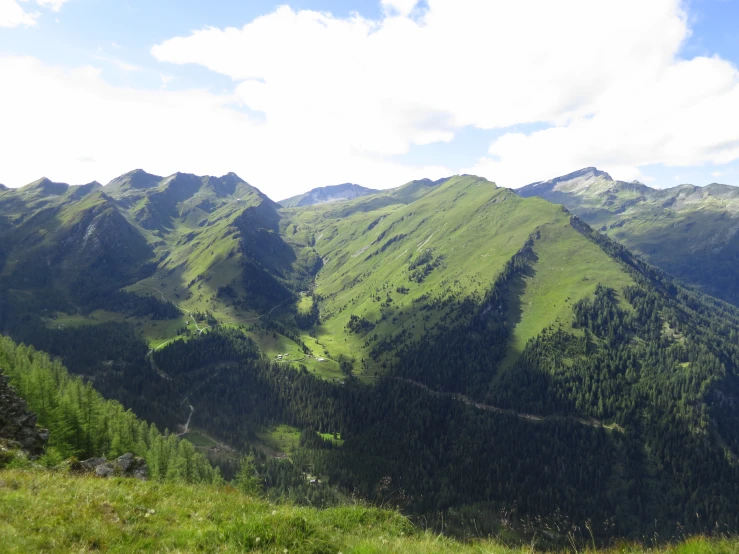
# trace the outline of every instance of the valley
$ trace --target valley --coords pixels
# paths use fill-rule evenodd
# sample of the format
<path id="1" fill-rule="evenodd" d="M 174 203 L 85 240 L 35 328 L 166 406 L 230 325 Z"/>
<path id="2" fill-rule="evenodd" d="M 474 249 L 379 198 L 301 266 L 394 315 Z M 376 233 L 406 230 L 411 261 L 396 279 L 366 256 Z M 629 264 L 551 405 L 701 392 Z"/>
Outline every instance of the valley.
<path id="1" fill-rule="evenodd" d="M 600 539 L 656 534 L 668 538 L 678 525 L 700 532 L 704 520 L 727 529 L 739 528 L 734 490 L 739 491 L 739 426 L 739 309 L 687 286 L 599 232 L 561 205 L 469 175 L 413 181 L 389 191 L 330 186 L 279 205 L 234 174 L 215 177 L 176 174 L 161 178 L 136 169 L 103 186 L 70 187 L 45 180 L 0 192 L 0 245 L 5 262 L 0 277 L 0 323 L 8 336 L 54 355 L 102 393 L 158 427 L 172 430 L 230 478 L 237 474 L 240 454 L 252 453 L 267 496 L 327 506 L 353 495 L 371 502 L 390 502 L 410 516 L 465 536 L 473 526 L 488 533 L 504 532 L 500 512 L 516 505 L 515 534 L 523 537 L 561 519 L 572 527 L 597 518 L 593 533 Z M 584 172 L 577 187 L 611 186 L 604 175 Z M 397 483 L 389 501 L 387 482 Z"/>

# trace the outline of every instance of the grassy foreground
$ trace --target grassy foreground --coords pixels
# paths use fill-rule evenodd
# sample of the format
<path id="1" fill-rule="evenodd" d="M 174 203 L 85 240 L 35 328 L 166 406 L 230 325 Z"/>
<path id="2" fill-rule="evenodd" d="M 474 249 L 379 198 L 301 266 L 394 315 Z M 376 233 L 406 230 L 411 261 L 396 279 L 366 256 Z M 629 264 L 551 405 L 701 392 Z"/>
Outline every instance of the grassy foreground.
<path id="1" fill-rule="evenodd" d="M 519 552 L 532 552 L 531 548 L 510 548 L 494 541 L 482 541 L 466 544 L 415 529 L 399 513 L 360 506 L 349 506 L 324 510 L 272 504 L 245 496 L 231 487 L 196 486 L 142 482 L 131 479 L 98 479 L 45 471 L 5 470 L 0 473 L 0 550 L 4 553 L 29 552 L 227 552 L 371 553 L 390 552 L 396 553 L 447 552 L 505 554 Z M 659 552 L 667 554 L 710 553 L 739 553 L 739 540 L 714 540 L 698 537 L 673 546 L 652 550 L 639 546 L 624 545 L 606 552 Z"/>

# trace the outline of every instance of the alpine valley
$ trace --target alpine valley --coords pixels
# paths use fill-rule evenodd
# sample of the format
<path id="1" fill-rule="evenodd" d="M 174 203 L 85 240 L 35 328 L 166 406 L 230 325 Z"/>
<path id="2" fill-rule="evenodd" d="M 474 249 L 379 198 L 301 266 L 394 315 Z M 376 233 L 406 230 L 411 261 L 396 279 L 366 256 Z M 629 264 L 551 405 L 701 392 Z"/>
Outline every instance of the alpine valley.
<path id="1" fill-rule="evenodd" d="M 106 443 L 106 452 L 146 454 L 163 441 L 150 429 L 171 429 L 192 445 L 198 470 L 179 472 L 180 480 L 214 479 L 212 464 L 229 480 L 237 473 L 239 457 L 252 452 L 262 494 L 300 504 L 329 507 L 354 498 L 397 509 L 426 526 L 464 536 L 541 537 L 555 544 L 576 540 L 667 539 L 687 533 L 739 533 L 739 307 L 739 189 L 723 185 L 655 190 L 638 183 L 622 183 L 593 168 L 514 191 L 472 175 L 410 182 L 392 190 L 374 190 L 350 184 L 326 187 L 277 203 L 233 173 L 214 178 L 179 173 L 163 178 L 137 169 L 106 184 L 72 186 L 43 179 L 18 189 L 0 189 L 0 324 L 3 335 L 0 364 L 50 431 L 50 448 L 84 421 L 116 421 L 104 398 L 120 402 L 129 412 L 117 443 Z M 53 402 L 32 391 L 61 389 L 61 382 L 98 395 L 84 417 L 75 415 L 60 430 L 56 411 L 83 401 L 81 392 Z M 23 380 L 20 359 L 43 359 L 51 376 L 47 389 Z M 89 435 L 59 457 L 102 455 Z M 47 353 L 83 379 L 76 381 L 38 350 Z"/>

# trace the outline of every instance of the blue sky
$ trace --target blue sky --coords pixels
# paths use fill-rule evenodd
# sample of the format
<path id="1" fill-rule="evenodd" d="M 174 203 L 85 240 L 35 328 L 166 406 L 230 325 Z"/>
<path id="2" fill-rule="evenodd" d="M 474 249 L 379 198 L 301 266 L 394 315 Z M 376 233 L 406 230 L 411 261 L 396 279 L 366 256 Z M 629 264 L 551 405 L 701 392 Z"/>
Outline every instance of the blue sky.
<path id="1" fill-rule="evenodd" d="M 535 57 L 522 56 L 521 60 L 506 61 L 502 59 L 507 43 L 516 51 L 516 39 L 501 39 L 497 49 L 485 50 L 485 42 L 479 42 L 464 33 L 452 37 L 450 29 L 439 30 L 439 37 L 450 36 L 456 44 L 470 40 L 470 50 L 449 46 L 466 71 L 455 75 L 455 60 L 440 65 L 438 75 L 427 75 L 435 69 L 433 61 L 422 63 L 413 79 L 393 90 L 393 79 L 403 82 L 402 73 L 377 69 L 379 78 L 388 82 L 379 84 L 376 97 L 365 91 L 379 81 L 377 75 L 365 82 L 358 73 L 349 72 L 359 80 L 356 91 L 360 97 L 355 106 L 340 99 L 335 103 L 309 102 L 300 90 L 301 81 L 279 89 L 271 85 L 296 71 L 289 59 L 276 57 L 274 65 L 285 64 L 283 72 L 269 70 L 269 77 L 263 77 L 255 73 L 254 61 L 242 64 L 241 60 L 262 55 L 267 59 L 278 45 L 287 43 L 296 55 L 305 46 L 318 39 L 321 26 L 326 27 L 326 40 L 331 42 L 330 52 L 341 48 L 341 24 L 359 16 L 365 22 L 360 30 L 366 30 L 362 40 L 370 44 L 372 34 L 391 35 L 390 27 L 418 25 L 386 41 L 392 47 L 404 52 L 403 35 L 415 43 L 425 42 L 424 29 L 433 27 L 435 20 L 424 21 L 424 17 L 454 9 L 452 3 L 445 7 L 444 0 L 416 3 L 409 0 L 357 1 L 304 0 L 279 2 L 265 1 L 232 2 L 222 1 L 206 2 L 194 0 L 62 0 L 57 11 L 30 0 L 16 4 L 27 12 L 36 14 L 34 24 L 0 28 L 0 55 L 15 60 L 33 58 L 35 69 L 22 70 L 15 96 L 0 97 L 7 110 L 9 104 L 23 102 L 23 87 L 29 70 L 50 88 L 69 88 L 89 86 L 96 88 L 95 97 L 105 96 L 109 106 L 99 113 L 115 110 L 115 100 L 130 106 L 129 100 L 113 99 L 137 92 L 149 92 L 148 104 L 173 101 L 163 93 L 182 93 L 182 119 L 187 120 L 190 110 L 186 103 L 191 100 L 199 106 L 202 99 L 192 100 L 200 90 L 219 104 L 219 110 L 227 109 L 243 118 L 244 137 L 253 132 L 259 134 L 244 142 L 243 149 L 236 148 L 241 133 L 237 124 L 224 123 L 222 128 L 210 128 L 206 113 L 197 118 L 202 128 L 193 123 L 193 134 L 199 136 L 212 132 L 215 137 L 228 135 L 227 140 L 214 138 L 214 146 L 221 154 L 208 161 L 207 147 L 201 149 L 204 159 L 199 163 L 192 162 L 197 150 L 183 152 L 180 163 L 176 152 L 168 152 L 165 139 L 160 142 L 166 162 L 158 163 L 154 157 L 137 160 L 134 152 L 129 152 L 118 142 L 111 142 L 110 149 L 120 152 L 120 164 L 108 153 L 104 162 L 101 155 L 86 154 L 85 149 L 92 150 L 81 138 L 76 166 L 70 162 L 53 164 L 56 155 L 62 160 L 61 153 L 48 151 L 56 143 L 39 144 L 33 160 L 21 168 L 0 168 L 0 181 L 12 186 L 18 186 L 42 173 L 54 179 L 76 182 L 92 177 L 105 181 L 121 169 L 147 164 L 158 166 L 146 170 L 166 172 L 180 169 L 214 173 L 226 170 L 229 163 L 226 153 L 233 154 L 232 166 L 247 180 L 280 196 L 313 186 L 348 180 L 371 186 L 395 186 L 409 178 L 448 172 L 476 171 L 501 184 L 521 185 L 530 180 L 550 178 L 561 172 L 578 169 L 570 164 L 596 165 L 610 171 L 614 177 L 628 180 L 638 178 L 653 186 L 667 186 L 687 182 L 701 185 L 716 181 L 739 185 L 739 153 L 732 143 L 731 129 L 721 128 L 721 121 L 712 122 L 709 109 L 698 112 L 683 125 L 664 114 L 665 127 L 670 126 L 669 135 L 651 137 L 653 128 L 662 124 L 660 119 L 651 120 L 648 107 L 643 108 L 645 115 L 635 119 L 633 129 L 638 137 L 634 140 L 645 153 L 629 151 L 628 129 L 599 122 L 619 120 L 618 114 L 631 112 L 630 107 L 612 100 L 623 85 L 618 76 L 624 73 L 623 82 L 632 79 L 629 59 L 617 59 L 612 72 L 567 87 L 558 82 L 556 67 L 548 74 L 551 63 L 545 68 L 527 67 Z M 664 67 L 655 71 L 668 70 L 680 62 L 701 59 L 722 61 L 721 67 L 692 70 L 696 77 L 680 76 L 675 83 L 715 80 L 716 85 L 695 92 L 684 101 L 676 101 L 676 115 L 696 94 L 703 98 L 713 94 L 717 95 L 716 106 L 728 103 L 733 97 L 726 97 L 738 84 L 731 68 L 739 65 L 739 33 L 735 30 L 739 17 L 739 0 L 694 0 L 680 4 L 675 0 L 654 0 L 664 5 L 652 15 L 634 7 L 633 17 L 660 22 L 668 15 L 674 15 L 675 33 L 685 35 L 678 39 L 666 32 L 654 39 L 657 45 L 638 42 L 633 47 L 635 52 L 673 49 L 671 59 L 663 62 Z M 481 9 L 479 19 L 490 17 L 491 26 L 503 16 L 511 18 L 511 31 L 532 41 L 538 40 L 520 14 L 486 11 Z M 309 22 L 302 26 L 308 39 L 291 38 L 290 18 L 309 11 L 326 12 L 329 22 L 312 22 L 316 28 L 308 28 Z M 269 16 L 270 22 L 261 42 L 251 42 L 244 27 L 261 16 Z M 642 32 L 639 28 L 629 29 L 630 20 L 625 17 L 622 26 L 603 30 L 604 34 L 613 33 L 610 42 L 624 41 L 628 50 L 628 34 Z M 572 97 L 565 108 L 535 99 L 529 100 L 527 94 L 537 86 L 541 88 L 540 96 Z M 315 75 L 339 75 L 353 58 L 332 60 L 337 65 L 316 66 Z M 239 85 L 252 80 L 266 83 L 267 101 L 251 92 L 240 92 Z M 614 84 L 603 85 L 602 101 L 583 100 L 573 89 L 589 90 L 608 80 Z M 47 102 L 55 103 L 54 114 L 66 106 L 78 113 L 82 128 L 87 127 L 83 106 L 72 106 L 53 96 Z M 362 118 L 361 112 L 373 113 L 389 103 L 399 112 L 396 119 L 384 122 L 384 115 Z M 52 119 L 29 122 L 42 129 L 46 122 L 58 136 L 66 136 L 66 129 Z M 460 22 L 474 24 L 477 6 L 468 2 L 467 11 L 459 10 Z M 299 114 L 293 119 L 297 137 L 292 143 L 290 120 L 269 129 L 273 121 L 279 121 L 281 114 Z M 508 94 L 499 91 L 522 80 L 531 81 L 531 87 Z M 469 92 L 473 88 L 491 90 L 490 104 L 500 104 L 498 112 L 488 108 L 483 94 Z M 238 29 L 238 42 L 222 45 L 227 27 Z M 99 134 L 98 142 L 105 142 L 109 134 L 90 121 L 88 134 Z M 10 142 L 1 146 L 8 159 L 19 158 L 14 151 L 20 145 Z M 599 67 L 591 65 L 584 52 L 581 68 L 583 73 L 599 73 Z M 411 67 L 429 48 L 419 49 L 401 67 Z M 96 73 L 77 80 L 75 70 L 82 67 L 95 68 Z M 262 150 L 250 160 L 249 153 L 254 145 L 271 145 L 271 151 Z M 329 77 L 324 84 L 329 92 L 341 85 L 341 80 Z M 578 75 L 580 66 L 562 67 L 562 75 Z M 424 91 L 438 86 L 450 89 L 425 97 Z M 310 83 L 311 92 L 318 98 L 323 97 L 321 86 Z M 517 105 L 517 99 L 523 95 L 532 105 L 524 109 Z M 278 18 L 276 11 L 280 5 L 288 5 L 291 11 Z M 314 145 L 310 129 L 322 129 L 326 138 L 316 135 Z M 378 67 L 386 67 L 389 61 L 377 53 Z M 370 124 L 367 142 L 362 136 L 361 125 Z M 162 132 L 160 124 L 156 129 L 141 130 L 148 136 Z M 677 90 L 666 85 L 654 82 L 655 90 Z M 306 167 L 302 173 L 291 167 L 291 160 Z M 212 32 L 197 38 L 192 34 L 212 27 Z M 625 134 L 611 144 L 605 145 L 616 132 Z M 530 77 L 532 73 L 547 73 L 547 80 Z M 541 48 L 547 49 L 552 40 L 542 37 Z M 0 25 L 2 20 L 3 4 L 17 0 L 0 0 Z M 230 115 L 218 112 L 217 120 L 226 122 Z M 35 102 L 45 103 L 48 99 L 34 94 Z M 701 137 L 693 145 L 686 139 L 690 136 Z M 357 122 L 343 128 L 341 121 L 353 120 Z M 604 59 L 611 59 L 605 49 L 613 47 L 604 43 Z M 417 82 L 425 83 L 417 90 L 408 90 Z M 68 160 L 76 151 L 69 150 L 62 159 Z M 259 163 L 268 158 L 270 167 L 260 167 Z M 133 134 L 124 143 L 133 144 L 137 140 Z M 722 138 L 715 144 L 710 143 L 713 134 Z M 612 15 L 603 14 L 604 23 L 614 19 Z M 304 121 L 299 116 L 307 111 L 312 112 Z M 624 99 L 634 92 L 623 88 Z M 121 129 L 120 121 L 106 123 Z M 336 151 L 336 164 L 332 163 L 331 151 Z M 683 30 L 677 21 L 684 13 Z M 481 79 L 478 74 L 489 72 L 491 76 Z M 653 127 L 649 130 L 639 128 L 640 123 Z M 470 35 L 484 35 L 485 27 L 480 27 L 481 31 Z M 182 37 L 182 42 L 174 45 L 174 37 Z M 374 58 L 369 57 L 363 63 L 374 64 Z M 28 123 L 30 115 L 16 121 Z M 345 143 L 335 139 L 345 133 Z M 34 114 L 28 99 L 27 113 Z M 294 90 L 295 98 L 287 96 L 287 91 Z M 265 52 L 258 52 L 261 43 L 265 44 Z M 588 17 L 596 19 L 601 16 L 595 12 Z M 269 101 L 280 96 L 282 103 Z M 653 25 L 656 35 L 663 31 Z M 562 145 L 562 152 L 555 151 L 558 144 Z M 321 50 L 308 63 L 319 58 Z M 461 98 L 454 98 L 456 87 Z M 383 119 L 375 129 L 373 122 Z M 70 72 L 62 77 L 55 72 Z M 735 128 L 736 138 L 739 139 L 739 128 Z M 158 45 L 160 49 L 156 55 L 153 48 Z M 347 86 L 354 81 L 348 76 Z M 660 143 L 671 144 L 662 149 Z M 641 79 L 646 73 L 636 73 Z M 475 109 L 479 101 L 478 118 Z M 400 99 L 395 107 L 396 94 Z M 20 61 L 12 67 L 22 66 Z"/>

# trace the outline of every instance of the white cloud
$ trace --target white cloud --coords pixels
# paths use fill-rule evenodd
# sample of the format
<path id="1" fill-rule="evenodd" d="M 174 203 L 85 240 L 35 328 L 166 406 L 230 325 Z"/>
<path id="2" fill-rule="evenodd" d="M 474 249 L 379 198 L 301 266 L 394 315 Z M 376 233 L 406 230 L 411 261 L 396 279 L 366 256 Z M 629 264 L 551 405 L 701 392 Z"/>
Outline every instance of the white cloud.
<path id="1" fill-rule="evenodd" d="M 94 58 L 95 60 L 100 61 L 114 65 L 123 71 L 128 72 L 134 72 L 141 71 L 141 67 L 116 58 L 112 58 L 107 56 L 101 55 L 95 55 Z"/>
<path id="2" fill-rule="evenodd" d="M 174 77 L 170 75 L 160 74 L 161 86 L 161 88 L 166 88 L 173 79 Z"/>
<path id="3" fill-rule="evenodd" d="M 19 2 L 27 3 L 29 0 L 0 0 L 0 28 L 13 28 L 21 26 L 34 26 L 42 13 L 36 11 L 32 12 L 27 11 Z M 36 4 L 43 7 L 51 8 L 53 12 L 58 12 L 61 8 L 63 4 L 70 0 L 36 0 Z"/>
<path id="4" fill-rule="evenodd" d="M 216 95 L 203 90 L 172 91 L 164 90 L 144 91 L 114 87 L 102 81 L 100 69 L 88 66 L 71 70 L 48 66 L 31 57 L 0 57 L 0 74 L 8 79 L 0 91 L 0 119 L 6 132 L 0 133 L 1 182 L 9 186 L 21 186 L 43 175 L 71 183 L 82 183 L 97 180 L 104 182 L 139 166 L 150 172 L 165 175 L 178 171 L 220 175 L 232 170 L 277 199 L 301 192 L 307 187 L 357 180 L 364 185 L 383 184 L 389 175 L 394 179 L 391 184 L 399 184 L 421 175 L 441 176 L 450 172 L 445 168 L 408 167 L 359 155 L 338 136 L 330 142 L 306 142 L 303 135 L 284 135 L 282 128 L 270 128 L 234 107 L 238 100 L 235 95 Z"/>
<path id="5" fill-rule="evenodd" d="M 392 15 L 398 15 L 405 16 L 409 15 L 416 6 L 419 0 L 381 0 L 381 3 L 387 14 Z"/>
<path id="6" fill-rule="evenodd" d="M 18 0 L 0 0 L 0 28 L 12 28 L 20 26 L 30 26 L 35 25 L 36 21 L 40 14 L 36 13 L 29 13 L 19 4 Z"/>
<path id="7" fill-rule="evenodd" d="M 421 20 L 407 17 L 417 3 L 412 0 L 381 0 L 389 16 L 380 23 L 355 16 L 346 20 L 311 11 L 295 12 L 286 6 L 239 29 L 208 28 L 156 45 L 151 52 L 161 61 L 199 64 L 236 80 L 238 97 L 250 108 L 265 112 L 267 124 L 320 141 L 325 136 L 340 135 L 355 151 L 374 156 L 406 153 L 410 145 L 449 140 L 465 125 L 494 129 L 526 123 L 545 122 L 555 127 L 529 135 L 509 134 L 498 139 L 476 166 L 463 169 L 515 186 L 587 165 L 600 165 L 625 178 L 640 177 L 639 166 L 651 163 L 691 165 L 709 161 L 720 163 L 739 157 L 739 145 L 732 142 L 737 128 L 737 73 L 731 65 L 717 58 L 678 59 L 677 53 L 690 32 L 679 0 L 626 0 L 606 3 L 589 0 L 485 2 L 470 0 L 430 0 Z"/>
<path id="8" fill-rule="evenodd" d="M 222 95 L 202 91 L 137 91 L 107 86 L 92 68 L 67 73 L 28 59 L 5 58 L 1 74 L 9 76 L 10 90 L 0 89 L 0 117 L 13 93 L 21 107 L 9 114 L 24 134 L 29 121 L 38 123 L 28 141 L 37 151 L 20 152 L 11 132 L 0 139 L 10 163 L 2 167 L 4 182 L 46 174 L 74 181 L 106 179 L 137 165 L 162 174 L 180 169 L 209 174 L 234 170 L 278 198 L 313 186 L 349 181 L 372 186 L 387 186 L 423 176 L 436 177 L 458 171 L 481 174 L 509 187 L 595 165 L 622 179 L 643 178 L 639 168 L 649 164 L 685 166 L 726 163 L 738 158 L 739 76 L 734 66 L 718 58 L 679 59 L 678 53 L 690 31 L 679 0 L 623 0 L 619 2 L 524 0 L 518 2 L 463 0 L 428 0 L 424 11 L 412 0 L 381 0 L 387 17 L 379 21 L 281 8 L 240 28 L 206 28 L 152 47 L 152 54 L 162 62 L 200 65 L 234 80 L 233 93 Z M 397 162 L 412 146 L 451 140 L 463 126 L 493 129 L 540 122 L 551 128 L 527 134 L 509 132 L 493 142 L 488 152 L 473 168 L 449 167 L 441 160 L 427 168 Z M 37 83 L 33 103 L 24 97 L 29 83 Z M 95 163 L 78 164 L 80 157 L 95 159 Z"/>
<path id="9" fill-rule="evenodd" d="M 483 159 L 468 171 L 495 175 L 505 182 L 518 185 L 566 172 L 574 168 L 595 165 L 623 179 L 644 179 L 638 167 L 654 164 L 683 167 L 697 166 L 705 163 L 724 164 L 739 158 L 739 112 L 735 108 L 739 103 L 739 72 L 728 63 L 715 58 L 697 58 L 692 60 L 672 62 L 657 73 L 637 82 L 626 81 L 609 92 L 594 106 L 592 117 L 578 117 L 564 125 L 525 135 L 508 133 L 493 143 L 489 149 L 490 158 Z"/>
<path id="10" fill-rule="evenodd" d="M 54 12 L 58 12 L 65 3 L 70 0 L 35 0 L 40 5 L 49 8 Z"/>

